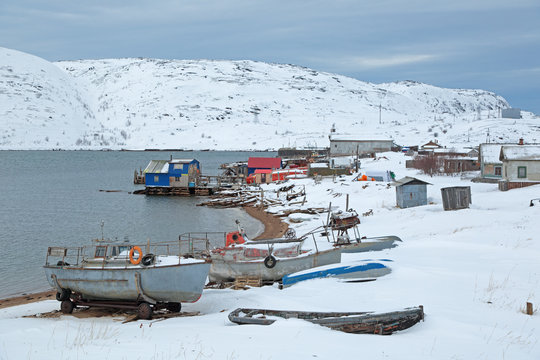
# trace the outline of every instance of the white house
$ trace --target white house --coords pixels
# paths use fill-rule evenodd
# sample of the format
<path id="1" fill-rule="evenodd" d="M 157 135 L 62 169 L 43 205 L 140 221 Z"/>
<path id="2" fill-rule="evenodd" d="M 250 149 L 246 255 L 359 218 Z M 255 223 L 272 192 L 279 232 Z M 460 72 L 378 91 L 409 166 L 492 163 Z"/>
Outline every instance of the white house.
<path id="1" fill-rule="evenodd" d="M 538 184 L 540 184 L 540 145 L 505 145 L 501 147 L 499 159 L 502 163 L 502 176 L 504 181 L 507 185 L 503 185 L 502 190 L 515 188 Z"/>

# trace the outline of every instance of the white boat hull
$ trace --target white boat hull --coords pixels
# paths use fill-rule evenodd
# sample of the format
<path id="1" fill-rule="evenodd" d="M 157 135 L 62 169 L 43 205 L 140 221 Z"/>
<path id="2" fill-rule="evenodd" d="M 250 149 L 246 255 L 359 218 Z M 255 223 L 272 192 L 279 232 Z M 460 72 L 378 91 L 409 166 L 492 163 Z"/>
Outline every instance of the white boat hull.
<path id="1" fill-rule="evenodd" d="M 288 274 L 318 266 L 341 262 L 341 252 L 337 248 L 316 253 L 300 255 L 295 257 L 283 258 L 276 258 L 277 262 L 273 268 L 266 267 L 264 263 L 264 259 L 259 259 L 247 261 L 242 261 L 224 260 L 217 257 L 212 257 L 212 263 L 209 274 L 209 280 L 215 282 L 233 281 L 236 278 L 244 276 L 253 276 L 259 278 L 264 281 L 278 281 Z"/>

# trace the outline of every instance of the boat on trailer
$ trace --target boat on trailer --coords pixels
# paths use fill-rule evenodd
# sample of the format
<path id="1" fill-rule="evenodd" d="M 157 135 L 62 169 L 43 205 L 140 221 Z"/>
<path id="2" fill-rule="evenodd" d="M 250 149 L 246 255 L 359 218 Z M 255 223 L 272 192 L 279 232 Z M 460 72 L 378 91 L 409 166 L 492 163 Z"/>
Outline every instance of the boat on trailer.
<path id="1" fill-rule="evenodd" d="M 397 236 L 393 235 L 373 237 L 369 237 L 361 236 L 358 227 L 360 220 L 356 211 L 350 208 L 348 211 L 338 211 L 330 212 L 327 221 L 326 226 L 323 226 L 324 230 L 323 234 L 327 236 L 329 242 L 333 242 L 334 247 L 341 249 L 341 253 L 351 253 L 373 251 L 378 251 L 392 248 L 397 246 L 402 240 Z M 350 236 L 349 232 L 353 233 Z"/>
<path id="2" fill-rule="evenodd" d="M 241 325 L 271 325 L 279 318 L 290 319 L 292 318 L 305 320 L 312 323 L 349 333 L 364 334 L 372 334 L 389 335 L 397 331 L 404 330 L 411 327 L 419 322 L 424 320 L 424 309 L 421 304 L 420 306 L 403 309 L 404 310 L 383 313 L 367 312 L 322 312 L 294 311 L 261 309 L 239 308 L 231 312 L 228 316 L 230 321 Z"/>
<path id="3" fill-rule="evenodd" d="M 149 319 L 155 309 L 165 308 L 179 313 L 182 302 L 195 302 L 200 298 L 210 267 L 210 260 L 183 256 L 185 248 L 180 241 L 139 245 L 109 242 L 104 240 L 94 240 L 93 246 L 73 247 L 48 247 L 44 269 L 49 284 L 58 291 L 56 297 L 61 303 L 61 311 L 70 314 L 76 306 L 112 307 L 130 309 L 136 309 L 140 318 Z"/>

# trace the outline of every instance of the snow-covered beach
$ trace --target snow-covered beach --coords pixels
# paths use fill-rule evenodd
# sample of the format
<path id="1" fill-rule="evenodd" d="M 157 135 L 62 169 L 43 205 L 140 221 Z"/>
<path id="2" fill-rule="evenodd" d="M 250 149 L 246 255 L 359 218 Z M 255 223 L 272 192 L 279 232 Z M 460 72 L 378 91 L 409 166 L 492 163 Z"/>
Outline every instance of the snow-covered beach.
<path id="1" fill-rule="evenodd" d="M 395 188 L 384 183 L 352 181 L 353 177 L 323 178 L 319 184 L 310 179 L 295 180 L 296 186 L 305 186 L 307 197 L 304 207 L 338 207 L 345 210 L 345 196 L 349 193 L 349 206 L 361 214 L 373 209 L 373 215 L 361 217 L 360 233 L 365 236 L 398 235 L 403 241 L 398 247 L 384 251 L 343 255 L 343 261 L 362 259 L 390 259 L 391 274 L 366 283 L 345 283 L 333 278 L 305 281 L 282 290 L 275 285 L 241 291 L 208 289 L 197 303 L 183 305 L 184 312 L 199 312 L 199 315 L 157 320 L 141 320 L 122 324 L 123 316 L 80 318 L 70 315 L 51 317 L 24 317 L 58 310 L 60 304 L 54 299 L 0 309 L 0 359 L 24 358 L 147 359 L 259 359 L 356 358 L 361 355 L 376 359 L 391 358 L 419 359 L 426 358 L 449 359 L 534 359 L 540 357 L 538 328 L 540 324 L 537 311 L 540 286 L 540 246 L 537 241 L 539 230 L 539 206 L 529 207 L 530 199 L 539 197 L 539 185 L 500 193 L 495 184 L 473 183 L 467 178 L 444 176 L 427 177 L 412 169 L 405 169 L 405 156 L 400 153 L 387 153 L 362 161 L 362 170 L 393 170 L 398 177 L 414 176 L 433 184 L 428 186 L 428 205 L 404 209 L 396 208 Z M 345 334 L 296 319 L 280 320 L 269 326 L 239 326 L 228 322 L 227 313 L 239 307 L 325 311 L 390 311 L 418 305 L 425 306 L 426 321 L 391 336 Z M 471 186 L 472 202 L 469 209 L 444 212 L 441 201 L 441 187 Z M 326 214 L 302 216 L 302 222 L 291 222 L 290 226 L 300 235 L 320 225 L 326 220 Z M 526 301 L 534 304 L 535 313 L 531 316 L 525 314 Z M 262 185 L 269 192 L 280 185 Z M 268 208 L 269 212 L 278 212 L 281 208 Z"/>

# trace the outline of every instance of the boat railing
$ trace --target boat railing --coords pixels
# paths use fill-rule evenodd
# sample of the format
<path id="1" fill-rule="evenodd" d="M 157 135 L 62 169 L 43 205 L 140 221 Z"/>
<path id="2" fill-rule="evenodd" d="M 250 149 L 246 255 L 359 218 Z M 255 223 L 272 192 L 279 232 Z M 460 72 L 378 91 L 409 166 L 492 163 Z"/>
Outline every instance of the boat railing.
<path id="1" fill-rule="evenodd" d="M 47 251 L 45 266 L 82 266 L 83 264 L 90 265 L 97 267 L 108 265 L 113 265 L 119 267 L 127 267 L 131 265 L 130 254 L 134 248 L 140 250 L 141 254 L 134 250 L 133 251 L 132 257 L 136 259 L 140 256 L 142 257 L 149 254 L 157 256 L 178 256 L 180 263 L 180 258 L 185 257 L 204 257 L 208 252 L 208 241 L 198 238 L 193 237 L 186 239 L 179 239 L 178 241 L 166 242 L 148 242 L 145 244 L 119 243 L 104 241 L 97 241 L 94 245 L 90 245 L 78 247 L 49 247 Z"/>
<path id="2" fill-rule="evenodd" d="M 210 250 L 216 248 L 224 247 L 226 244 L 226 232 L 189 232 L 179 235 L 179 242 L 183 252 L 183 254 L 187 254 L 191 255 L 196 256 L 203 254 L 209 254 Z"/>
<path id="3" fill-rule="evenodd" d="M 48 247 L 46 258 L 45 265 L 48 266 L 54 265 L 59 266 L 70 264 L 78 265 L 80 261 L 82 261 L 82 247 Z"/>

